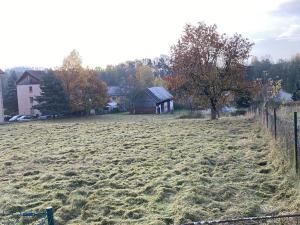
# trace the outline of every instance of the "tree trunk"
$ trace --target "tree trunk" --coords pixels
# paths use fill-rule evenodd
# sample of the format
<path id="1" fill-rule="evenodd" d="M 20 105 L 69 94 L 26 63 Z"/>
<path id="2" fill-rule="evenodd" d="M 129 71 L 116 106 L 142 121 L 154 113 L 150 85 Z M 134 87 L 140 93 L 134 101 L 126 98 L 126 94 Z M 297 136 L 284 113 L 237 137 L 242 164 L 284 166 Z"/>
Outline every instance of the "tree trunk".
<path id="1" fill-rule="evenodd" d="M 216 101 L 214 99 L 210 99 L 211 107 L 211 119 L 213 120 L 218 119 L 219 115 L 219 113 L 216 105 Z"/>
<path id="2" fill-rule="evenodd" d="M 193 109 L 191 101 L 190 103 L 189 101 L 190 113 L 193 113 Z"/>

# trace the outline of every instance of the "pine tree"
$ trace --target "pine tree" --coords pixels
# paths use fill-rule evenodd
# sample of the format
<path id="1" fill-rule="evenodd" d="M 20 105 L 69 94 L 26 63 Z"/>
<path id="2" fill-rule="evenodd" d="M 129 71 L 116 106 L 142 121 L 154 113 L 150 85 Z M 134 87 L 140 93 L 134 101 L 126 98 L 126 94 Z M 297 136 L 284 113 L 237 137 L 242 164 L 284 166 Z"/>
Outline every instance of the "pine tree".
<path id="1" fill-rule="evenodd" d="M 36 97 L 35 100 L 38 104 L 34 106 L 34 108 L 39 110 L 42 114 L 64 114 L 69 112 L 69 99 L 64 90 L 59 79 L 56 76 L 53 71 L 49 71 L 41 80 L 41 86 L 40 84 L 41 92 L 41 96 Z"/>
<path id="2" fill-rule="evenodd" d="M 5 89 L 3 102 L 5 110 L 5 114 L 13 115 L 18 113 L 18 108 L 17 89 L 16 84 L 17 78 L 17 76 L 14 70 L 10 75 L 8 79 L 6 88 Z"/>

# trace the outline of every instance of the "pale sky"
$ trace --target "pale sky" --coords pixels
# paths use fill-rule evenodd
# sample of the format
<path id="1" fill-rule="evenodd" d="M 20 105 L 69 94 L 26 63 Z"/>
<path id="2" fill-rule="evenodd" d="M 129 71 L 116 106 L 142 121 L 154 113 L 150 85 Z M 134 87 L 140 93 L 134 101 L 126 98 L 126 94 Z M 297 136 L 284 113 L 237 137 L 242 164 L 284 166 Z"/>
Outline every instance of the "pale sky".
<path id="1" fill-rule="evenodd" d="M 130 60 L 157 57 L 162 54 L 169 54 L 171 45 L 175 44 L 179 38 L 186 23 L 195 24 L 200 21 L 210 24 L 217 23 L 220 32 L 231 34 L 238 32 L 256 43 L 251 55 L 263 56 L 270 55 L 276 60 L 280 58 L 287 58 L 300 51 L 300 0 L 146 0 L 0 0 L 0 68 L 4 69 L 17 66 L 46 67 L 56 67 L 61 65 L 63 58 L 69 54 L 72 49 L 78 50 L 85 65 L 92 67 L 100 66 L 104 67 L 108 64 L 116 64 Z"/>

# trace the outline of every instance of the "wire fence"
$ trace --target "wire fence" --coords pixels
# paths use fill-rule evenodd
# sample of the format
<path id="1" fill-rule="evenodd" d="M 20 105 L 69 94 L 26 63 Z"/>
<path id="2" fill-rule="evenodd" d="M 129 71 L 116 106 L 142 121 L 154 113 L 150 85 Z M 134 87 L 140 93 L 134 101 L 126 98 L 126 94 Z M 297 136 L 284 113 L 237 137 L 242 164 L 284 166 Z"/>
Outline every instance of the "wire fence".
<path id="1" fill-rule="evenodd" d="M 10 213 L 0 213 L 0 224 L 3 225 L 9 225 L 26 224 L 45 225 L 54 225 L 54 212 L 52 207 L 48 207 L 45 211 L 39 212 L 30 212 Z"/>
<path id="2" fill-rule="evenodd" d="M 280 215 L 274 216 L 254 217 L 240 218 L 234 219 L 220 220 L 204 221 L 194 222 L 183 224 L 181 225 L 210 225 L 214 224 L 219 225 L 219 224 L 226 225 L 273 225 L 300 225 L 300 214 L 291 214 L 289 215 Z"/>
<path id="3" fill-rule="evenodd" d="M 280 147 L 281 152 L 284 160 L 287 166 L 291 168 L 299 175 L 300 173 L 299 169 L 300 165 L 300 155 L 299 136 L 298 112 L 292 112 L 285 107 L 279 108 L 266 108 L 251 108 L 249 112 L 251 116 L 252 114 L 263 126 L 263 127 L 269 131 L 277 142 Z"/>

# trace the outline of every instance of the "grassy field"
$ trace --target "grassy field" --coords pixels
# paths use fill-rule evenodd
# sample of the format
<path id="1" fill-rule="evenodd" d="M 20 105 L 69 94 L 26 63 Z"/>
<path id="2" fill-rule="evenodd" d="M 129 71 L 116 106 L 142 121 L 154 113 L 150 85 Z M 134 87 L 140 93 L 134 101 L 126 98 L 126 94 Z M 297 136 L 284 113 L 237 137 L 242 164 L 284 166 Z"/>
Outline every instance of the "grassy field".
<path id="1" fill-rule="evenodd" d="M 154 225 L 179 224 L 183 222 L 243 216 L 255 216 L 269 213 L 290 212 L 300 208 L 300 195 L 296 184 L 280 165 L 280 160 L 275 160 L 276 150 L 271 150 L 269 139 L 252 120 L 241 117 L 221 119 L 217 121 L 198 119 L 178 119 L 174 116 L 150 116 L 107 115 L 86 119 L 33 122 L 0 126 L 0 212 L 10 213 L 22 211 L 43 209 L 50 205 L 55 208 L 55 217 L 58 224 L 149 224 Z M 0 217 L 0 225 L 9 219 L 6 217 Z"/>

